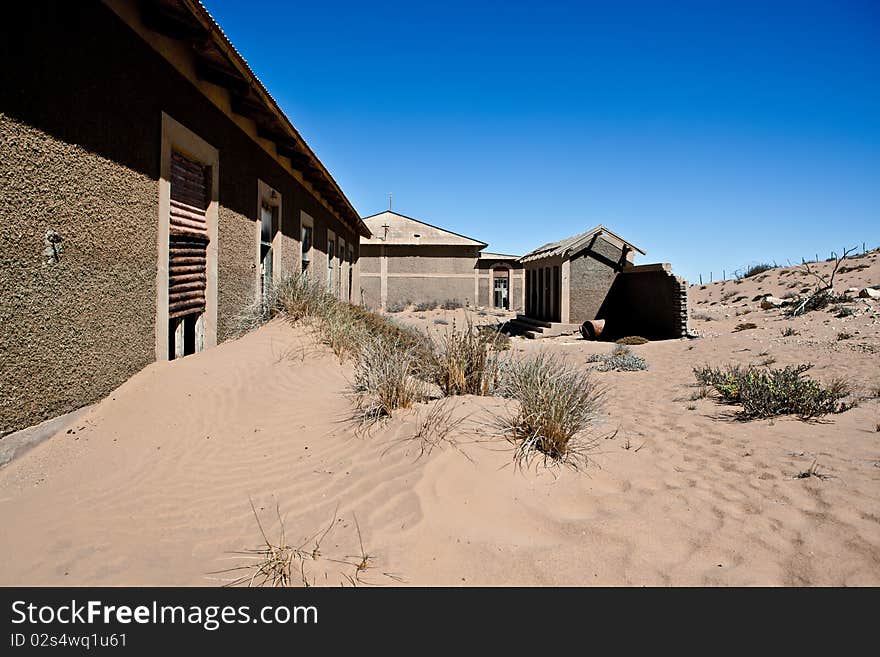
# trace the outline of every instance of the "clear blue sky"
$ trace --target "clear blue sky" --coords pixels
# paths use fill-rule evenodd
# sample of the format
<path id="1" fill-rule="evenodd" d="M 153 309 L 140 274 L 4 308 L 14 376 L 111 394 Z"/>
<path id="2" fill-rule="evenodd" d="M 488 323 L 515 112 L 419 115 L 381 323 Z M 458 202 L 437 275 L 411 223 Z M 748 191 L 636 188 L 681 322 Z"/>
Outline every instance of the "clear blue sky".
<path id="1" fill-rule="evenodd" d="M 309 2 L 204 0 L 213 15 L 364 216 L 386 209 L 392 191 L 395 210 L 489 242 L 490 250 L 516 254 L 603 223 L 648 252 L 639 262 L 669 262 L 689 280 L 762 261 L 797 260 L 866 241 L 869 247 L 880 245 L 880 8 L 879 2 L 428 2 Z"/>

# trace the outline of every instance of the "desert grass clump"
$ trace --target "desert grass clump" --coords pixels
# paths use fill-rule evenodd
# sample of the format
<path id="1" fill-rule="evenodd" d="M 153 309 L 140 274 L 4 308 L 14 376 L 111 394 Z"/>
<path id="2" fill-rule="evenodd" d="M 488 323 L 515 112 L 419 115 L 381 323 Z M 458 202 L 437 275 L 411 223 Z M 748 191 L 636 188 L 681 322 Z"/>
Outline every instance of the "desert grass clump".
<path id="1" fill-rule="evenodd" d="M 469 317 L 464 328 L 458 328 L 454 321 L 449 329 L 433 339 L 433 347 L 428 369 L 429 377 L 440 389 L 447 396 L 472 394 L 477 395 L 487 395 L 493 393 L 498 381 L 498 361 L 493 353 L 496 338 L 485 338 L 474 326 Z"/>
<path id="2" fill-rule="evenodd" d="M 444 310 L 453 310 L 463 308 L 464 304 L 460 300 L 456 299 L 448 299 L 439 306 Z"/>
<path id="3" fill-rule="evenodd" d="M 430 301 L 426 302 L 421 302 L 415 305 L 414 309 L 419 312 L 423 312 L 433 310 L 438 307 L 438 303 L 435 301 Z"/>
<path id="4" fill-rule="evenodd" d="M 425 344 L 425 339 L 414 330 L 402 326 L 380 315 L 337 298 L 326 290 L 325 285 L 304 273 L 283 278 L 271 285 L 264 295 L 241 312 L 237 319 L 237 333 L 241 334 L 256 328 L 276 316 L 281 316 L 293 323 L 303 323 L 314 329 L 319 341 L 329 346 L 338 357 L 356 356 L 367 338 L 374 336 L 382 336 L 415 347 Z"/>
<path id="5" fill-rule="evenodd" d="M 494 351 L 506 351 L 511 349 L 511 340 L 510 336 L 502 332 L 502 324 L 491 325 L 481 325 L 477 330 L 480 338 L 487 342 Z"/>
<path id="6" fill-rule="evenodd" d="M 768 263 L 761 263 L 750 266 L 746 270 L 741 277 L 745 278 L 749 278 L 774 269 L 774 266 Z"/>
<path id="7" fill-rule="evenodd" d="M 749 330 L 756 329 L 757 325 L 751 322 L 745 323 L 739 323 L 733 330 L 733 332 L 740 332 L 745 330 Z"/>
<path id="8" fill-rule="evenodd" d="M 641 336 L 628 336 L 616 340 L 616 344 L 625 345 L 640 345 L 645 344 L 649 342 L 649 340 Z"/>
<path id="9" fill-rule="evenodd" d="M 416 402 L 426 400 L 427 394 L 425 383 L 416 376 L 422 364 L 422 355 L 418 349 L 399 340 L 394 340 L 382 335 L 374 335 L 365 340 L 355 361 L 353 391 L 361 425 L 367 427 L 385 418 L 390 418 L 395 410 L 409 408 Z"/>
<path id="10" fill-rule="evenodd" d="M 810 363 L 776 369 L 759 369 L 753 366 L 728 365 L 724 368 L 708 366 L 692 370 L 698 383 L 713 387 L 723 402 L 742 405 L 741 417 L 748 419 L 772 417 L 782 415 L 796 415 L 805 420 L 828 414 L 840 413 L 852 408 L 854 404 L 842 401 L 850 394 L 849 386 L 842 380 L 838 379 L 824 385 L 802 375 L 812 367 Z"/>
<path id="11" fill-rule="evenodd" d="M 628 346 L 617 344 L 610 354 L 593 354 L 587 358 L 587 363 L 598 363 L 593 369 L 603 372 L 614 371 L 642 371 L 648 369 L 648 365 L 645 359 L 633 353 Z"/>
<path id="12" fill-rule="evenodd" d="M 530 358 L 510 363 L 505 376 L 502 395 L 517 401 L 516 409 L 499 418 L 500 428 L 516 444 L 515 463 L 521 469 L 536 461 L 545 465 L 567 465 L 577 469 L 587 464 L 587 454 L 598 438 L 589 434 L 597 421 L 603 405 L 604 391 L 594 380 L 589 372 L 577 368 L 560 357 L 545 353 L 540 353 Z"/>

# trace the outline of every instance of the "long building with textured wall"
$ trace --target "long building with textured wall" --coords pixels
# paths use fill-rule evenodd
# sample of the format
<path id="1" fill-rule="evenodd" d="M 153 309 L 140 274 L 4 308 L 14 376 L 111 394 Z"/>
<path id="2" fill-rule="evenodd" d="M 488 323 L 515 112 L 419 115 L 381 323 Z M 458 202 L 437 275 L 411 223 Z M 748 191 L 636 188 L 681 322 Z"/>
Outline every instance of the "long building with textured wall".
<path id="1" fill-rule="evenodd" d="M 17 5 L 16 30 L 6 30 L 0 74 L 0 248 L 0 435 L 97 401 L 150 362 L 182 356 L 226 340 L 236 333 L 236 319 L 271 281 L 306 268 L 341 297 L 356 300 L 360 287 L 358 271 L 359 238 L 370 233 L 335 182 L 201 4 L 190 0 L 47 2 L 38 0 Z"/>

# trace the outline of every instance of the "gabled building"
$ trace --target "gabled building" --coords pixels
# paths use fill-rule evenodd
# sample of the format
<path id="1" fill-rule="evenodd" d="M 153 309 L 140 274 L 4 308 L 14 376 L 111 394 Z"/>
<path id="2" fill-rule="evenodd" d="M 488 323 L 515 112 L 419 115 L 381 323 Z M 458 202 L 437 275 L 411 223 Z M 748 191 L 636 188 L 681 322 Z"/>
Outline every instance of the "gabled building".
<path id="1" fill-rule="evenodd" d="M 360 268 L 363 303 L 369 308 L 383 310 L 403 307 L 409 304 L 456 302 L 464 306 L 478 306 L 511 310 L 522 310 L 522 269 L 515 256 L 481 253 L 486 243 L 389 210 L 363 219 L 373 236 L 361 239 Z"/>
<path id="2" fill-rule="evenodd" d="M 592 229 L 565 239 L 545 244 L 521 257 L 520 261 L 525 271 L 525 313 L 514 321 L 514 327 L 530 337 L 571 332 L 589 320 L 605 320 L 604 338 L 611 338 L 638 335 L 651 339 L 683 337 L 687 331 L 687 284 L 683 279 L 673 276 L 669 264 L 634 265 L 636 254 L 646 255 L 644 251 L 601 224 Z"/>
<path id="3" fill-rule="evenodd" d="M 31 0 L 16 4 L 3 31 L 0 77 L 0 241 L 3 245 L 0 260 L 0 435 L 98 400 L 152 361 L 175 359 L 208 348 L 236 334 L 236 317 L 277 279 L 306 269 L 340 297 L 358 301 L 360 285 L 358 270 L 359 239 L 371 234 L 336 182 L 202 4 L 195 0 L 85 0 L 74 2 Z"/>

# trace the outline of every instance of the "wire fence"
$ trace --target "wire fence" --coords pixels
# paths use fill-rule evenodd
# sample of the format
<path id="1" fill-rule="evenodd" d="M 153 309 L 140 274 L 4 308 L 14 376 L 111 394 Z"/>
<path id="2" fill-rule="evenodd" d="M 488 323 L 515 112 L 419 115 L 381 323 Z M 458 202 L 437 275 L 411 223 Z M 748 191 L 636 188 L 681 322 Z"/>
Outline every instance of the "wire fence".
<path id="1" fill-rule="evenodd" d="M 801 257 L 800 262 L 794 263 L 787 259 L 784 265 L 778 264 L 775 260 L 770 263 L 754 263 L 748 266 L 728 271 L 723 268 L 719 271 L 710 271 L 706 274 L 698 273 L 698 282 L 691 280 L 690 285 L 702 285 L 729 280 L 738 280 L 759 274 L 769 270 L 784 267 L 791 267 L 806 264 L 834 261 L 838 258 L 838 251 L 831 251 L 828 258 L 820 259 L 819 252 L 815 253 L 813 260 Z M 880 246 L 868 249 L 866 242 L 862 242 L 860 251 L 850 254 L 849 257 L 861 255 L 880 250 Z"/>

